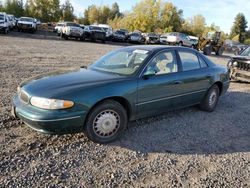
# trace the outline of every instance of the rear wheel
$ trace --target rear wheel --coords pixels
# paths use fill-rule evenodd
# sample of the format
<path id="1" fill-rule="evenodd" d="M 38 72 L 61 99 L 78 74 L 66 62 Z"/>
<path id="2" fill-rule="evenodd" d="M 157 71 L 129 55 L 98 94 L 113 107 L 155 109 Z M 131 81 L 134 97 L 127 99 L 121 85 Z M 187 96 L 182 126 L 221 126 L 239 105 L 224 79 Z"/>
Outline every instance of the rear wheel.
<path id="1" fill-rule="evenodd" d="M 85 132 L 87 137 L 94 142 L 101 143 L 108 143 L 113 141 L 119 137 L 124 130 L 127 124 L 127 115 L 126 111 L 121 104 L 115 101 L 111 100 L 107 100 L 94 107 L 94 108 L 90 113 L 87 119 L 85 127 Z"/>
<path id="2" fill-rule="evenodd" d="M 204 55 L 211 55 L 212 51 L 212 49 L 210 45 L 208 45 L 204 47 L 203 51 Z"/>
<path id="3" fill-rule="evenodd" d="M 217 85 L 216 84 L 212 86 L 208 91 L 204 98 L 200 104 L 200 108 L 205 111 L 211 112 L 215 109 L 218 102 L 219 96 L 219 89 Z"/>
<path id="4" fill-rule="evenodd" d="M 221 56 L 223 54 L 224 48 L 223 47 L 219 47 L 216 52 L 216 55 Z"/>
<path id="5" fill-rule="evenodd" d="M 4 34 L 8 34 L 8 28 L 5 28 L 4 30 Z"/>

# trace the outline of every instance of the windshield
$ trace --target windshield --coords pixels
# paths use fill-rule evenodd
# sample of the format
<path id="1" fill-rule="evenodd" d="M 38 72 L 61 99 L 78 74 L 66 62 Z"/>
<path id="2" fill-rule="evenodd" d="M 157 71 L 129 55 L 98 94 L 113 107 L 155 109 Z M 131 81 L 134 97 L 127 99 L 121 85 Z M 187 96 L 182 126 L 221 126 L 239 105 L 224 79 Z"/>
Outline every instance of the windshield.
<path id="1" fill-rule="evenodd" d="M 4 20 L 4 15 L 0 14 L 0 20 Z"/>
<path id="2" fill-rule="evenodd" d="M 240 55 L 243 56 L 250 56 L 250 47 L 246 48 L 245 51 L 244 49 Z"/>
<path id="3" fill-rule="evenodd" d="M 103 28 L 93 26 L 88 27 L 90 28 L 90 30 L 104 31 L 101 29 Z"/>
<path id="4" fill-rule="evenodd" d="M 20 21 L 33 22 L 33 18 L 20 18 L 20 20 L 18 21 Z"/>
<path id="5" fill-rule="evenodd" d="M 55 26 L 63 26 L 65 24 L 62 23 L 60 23 Z"/>
<path id="6" fill-rule="evenodd" d="M 92 69 L 97 70 L 105 72 L 118 74 L 123 75 L 131 75 L 135 73 L 142 64 L 144 60 L 148 57 L 149 51 L 144 50 L 126 49 L 122 49 L 124 50 L 114 51 L 104 56 L 99 60 L 93 64 L 88 68 Z"/>

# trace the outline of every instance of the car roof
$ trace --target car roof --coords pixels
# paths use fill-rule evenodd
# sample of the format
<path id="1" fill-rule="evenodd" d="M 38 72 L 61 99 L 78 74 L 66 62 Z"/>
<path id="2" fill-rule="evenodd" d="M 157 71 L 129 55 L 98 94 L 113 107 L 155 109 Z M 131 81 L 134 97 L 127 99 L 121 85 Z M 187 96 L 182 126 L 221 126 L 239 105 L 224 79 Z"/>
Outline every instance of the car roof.
<path id="1" fill-rule="evenodd" d="M 196 51 L 192 49 L 187 47 L 174 46 L 158 45 L 136 45 L 134 46 L 125 47 L 125 48 L 133 50 L 133 49 L 135 50 L 137 49 L 149 51 L 155 51 L 155 52 L 163 50 L 179 50 L 183 49 L 181 50 Z"/>

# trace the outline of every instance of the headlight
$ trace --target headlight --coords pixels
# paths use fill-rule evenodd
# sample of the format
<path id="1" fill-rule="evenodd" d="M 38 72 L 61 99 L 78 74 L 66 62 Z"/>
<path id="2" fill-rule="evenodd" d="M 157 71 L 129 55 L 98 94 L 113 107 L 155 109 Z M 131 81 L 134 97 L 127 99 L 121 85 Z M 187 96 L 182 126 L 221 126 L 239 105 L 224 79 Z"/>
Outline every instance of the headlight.
<path id="1" fill-rule="evenodd" d="M 236 67 L 238 66 L 238 62 L 234 61 L 236 62 L 233 62 L 233 66 Z"/>
<path id="2" fill-rule="evenodd" d="M 37 97 L 32 97 L 30 101 L 32 105 L 38 107 L 38 108 L 47 109 L 52 109 L 50 110 L 59 109 L 64 109 L 71 108 L 74 104 L 74 102 L 65 100 L 50 99 Z"/>

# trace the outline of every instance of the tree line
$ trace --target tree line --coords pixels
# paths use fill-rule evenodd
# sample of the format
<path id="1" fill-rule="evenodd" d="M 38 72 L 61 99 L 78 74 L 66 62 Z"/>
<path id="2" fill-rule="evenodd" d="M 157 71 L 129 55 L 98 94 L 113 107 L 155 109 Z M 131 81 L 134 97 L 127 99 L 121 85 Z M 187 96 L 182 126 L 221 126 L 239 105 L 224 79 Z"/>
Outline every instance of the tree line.
<path id="1" fill-rule="evenodd" d="M 121 28 L 128 28 L 130 31 L 139 30 L 143 32 L 155 32 L 159 33 L 176 32 L 182 32 L 197 36 L 205 36 L 210 31 L 219 31 L 221 27 L 214 25 L 216 24 L 207 25 L 204 16 L 200 15 L 194 15 L 193 17 L 186 19 L 183 18 L 183 10 L 179 9 L 173 3 L 160 0 L 142 0 L 134 6 L 130 12 L 120 12 L 119 4 L 114 3 L 110 6 L 104 5 L 100 6 L 92 5 L 83 11 L 83 17 L 77 18 L 74 14 L 74 9 L 69 0 L 66 0 L 64 4 L 60 5 L 60 0 L 27 0 L 25 4 L 23 4 L 23 0 L 6 0 L 5 4 L 0 4 L 0 11 L 5 11 L 18 17 L 23 16 L 29 16 L 37 18 L 44 22 L 58 22 L 59 20 L 72 21 L 76 21 L 79 23 L 87 25 L 96 23 L 107 24 L 111 25 L 114 29 Z M 222 38 L 224 39 L 228 38 L 236 40 L 236 41 L 250 43 L 250 32 L 247 28 L 247 21 L 243 13 L 238 13 L 235 18 L 230 34 L 226 34 L 222 31 Z"/>

